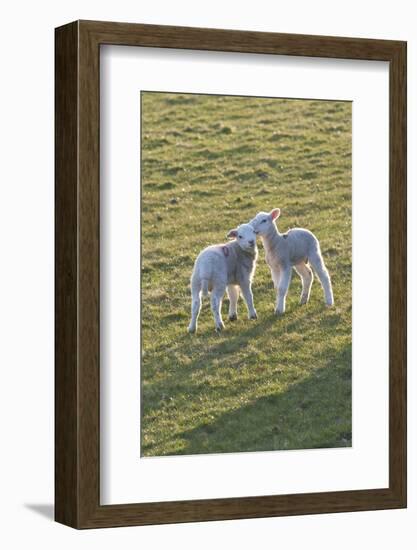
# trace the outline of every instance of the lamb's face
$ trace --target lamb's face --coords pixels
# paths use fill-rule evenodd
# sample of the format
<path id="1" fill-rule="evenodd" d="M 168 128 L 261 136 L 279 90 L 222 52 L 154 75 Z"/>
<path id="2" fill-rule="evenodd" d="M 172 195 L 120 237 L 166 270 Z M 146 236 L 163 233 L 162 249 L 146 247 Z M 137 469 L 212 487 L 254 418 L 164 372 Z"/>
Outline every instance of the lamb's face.
<path id="1" fill-rule="evenodd" d="M 245 251 L 250 252 L 254 252 L 256 249 L 256 236 L 255 232 L 253 228 L 250 224 L 243 224 L 232 230 L 228 234 L 228 238 L 235 238 L 240 247 Z"/>
<path id="2" fill-rule="evenodd" d="M 269 213 L 263 212 L 259 212 L 249 223 L 253 228 L 256 235 L 263 236 L 267 234 L 271 229 L 274 224 L 274 220 L 279 217 L 280 213 L 280 209 L 274 209 Z"/>

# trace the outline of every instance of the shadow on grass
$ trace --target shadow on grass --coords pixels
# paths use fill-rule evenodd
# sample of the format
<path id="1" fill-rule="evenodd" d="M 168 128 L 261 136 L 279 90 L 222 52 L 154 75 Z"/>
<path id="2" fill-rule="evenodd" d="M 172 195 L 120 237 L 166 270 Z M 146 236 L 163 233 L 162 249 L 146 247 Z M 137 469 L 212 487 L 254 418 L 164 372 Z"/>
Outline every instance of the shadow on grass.
<path id="1" fill-rule="evenodd" d="M 201 369 L 211 369 L 214 360 L 224 359 L 224 369 L 227 360 L 227 368 L 237 368 L 241 366 L 242 359 L 237 358 L 237 351 L 247 347 L 251 342 L 256 340 L 273 326 L 277 324 L 277 319 L 274 314 L 259 321 L 247 321 L 250 327 L 242 331 L 239 324 L 239 333 L 232 335 L 233 328 L 229 327 L 222 333 L 216 334 L 211 330 L 209 334 L 201 333 L 194 335 L 184 332 L 175 339 L 175 351 L 178 355 L 190 359 L 187 363 L 176 361 L 171 349 L 166 352 L 170 354 L 170 365 L 169 370 L 164 367 L 164 380 L 157 379 L 143 386 L 144 379 L 142 377 L 142 419 L 155 408 L 155 398 L 164 395 L 168 397 L 167 392 L 187 392 L 190 388 L 190 379 L 194 372 Z M 151 359 L 143 358 L 143 369 L 146 369 L 148 378 L 162 367 L 159 362 Z"/>
<path id="2" fill-rule="evenodd" d="M 286 325 L 273 314 L 256 321 L 248 321 L 242 318 L 247 314 L 242 314 L 238 322 L 233 324 L 227 320 L 226 329 L 217 335 L 211 327 L 209 332 L 201 330 L 196 334 L 188 334 L 185 330 L 175 338 L 175 350 L 179 355 L 193 358 L 186 364 L 176 364 L 172 357 L 171 374 L 178 382 L 185 381 L 193 370 L 210 366 L 214 358 L 222 357 L 230 359 L 234 352 L 244 349 L 252 342 L 257 341 L 269 331 L 274 330 L 273 337 L 277 338 L 287 330 Z M 230 367 L 239 367 L 239 360 L 226 363 Z M 242 322 L 246 323 L 246 330 L 242 328 Z M 299 323 L 294 323 L 294 331 L 299 324 Z M 144 368 L 152 368 L 152 364 Z M 160 384 L 167 384 L 166 380 Z M 204 306 L 209 310 L 209 305 Z M 300 323 L 304 318 L 299 318 Z M 151 384 L 155 388 L 155 383 Z"/>
<path id="3" fill-rule="evenodd" d="M 208 332 L 204 329 L 200 329 L 196 334 L 187 334 L 185 327 L 189 319 L 188 313 L 180 312 L 166 316 L 160 323 L 167 326 L 174 321 L 183 321 L 185 326 L 182 333 L 175 338 L 175 349 L 179 355 L 188 355 L 194 358 L 185 365 L 176 365 L 173 360 L 173 375 L 177 377 L 182 375 L 186 377 L 188 372 L 194 369 L 208 366 L 214 358 L 223 357 L 230 359 L 231 354 L 247 347 L 254 342 L 260 342 L 261 338 L 269 335 L 277 341 L 281 336 L 293 333 L 306 334 L 312 327 L 311 321 L 312 315 L 311 307 L 315 307 L 315 314 L 319 313 L 320 317 L 314 321 L 327 328 L 337 325 L 341 319 L 341 314 L 329 310 L 324 306 L 314 306 L 310 305 L 302 306 L 302 313 L 298 312 L 298 317 L 295 319 L 290 316 L 277 317 L 273 312 L 256 321 L 247 321 L 245 312 L 241 312 L 238 323 L 232 323 L 227 320 L 227 314 L 223 310 L 223 317 L 226 321 L 226 330 L 216 335 L 211 326 Z M 203 308 L 208 310 L 202 312 L 202 317 L 211 316 L 209 304 L 203 304 Z M 228 367 L 238 367 L 240 359 L 234 362 L 228 361 Z M 161 347 L 166 348 L 165 342 Z M 324 317 L 321 313 L 325 313 Z"/>
<path id="4" fill-rule="evenodd" d="M 285 392 L 261 397 L 246 405 L 222 415 L 212 422 L 189 431 L 184 431 L 181 435 L 186 444 L 180 454 L 190 454 L 233 452 L 350 447 L 352 443 L 351 422 L 351 389 L 350 346 L 346 346 L 324 367 L 312 371 L 308 377 L 297 383 L 292 384 Z"/>
<path id="5" fill-rule="evenodd" d="M 309 369 L 303 375 L 289 385 L 285 391 L 261 397 L 237 409 L 232 410 L 197 428 L 180 433 L 165 435 L 166 442 L 173 438 L 182 440 L 186 444 L 181 446 L 181 451 L 167 454 L 192 454 L 317 448 L 336 447 L 347 447 L 351 445 L 351 346 L 349 342 L 333 352 L 328 350 L 325 367 L 314 367 L 318 363 L 323 364 L 323 355 L 312 353 L 308 359 Z M 155 380 L 143 387 L 142 402 L 142 418 L 148 417 L 150 423 L 155 410 L 168 404 L 177 395 L 187 394 L 192 390 L 197 395 L 204 390 L 208 380 L 205 376 L 199 380 L 193 379 L 193 374 L 202 369 L 215 374 L 217 369 L 238 369 L 245 364 L 237 352 L 260 341 L 261 337 L 278 339 L 284 335 L 305 333 L 312 317 L 307 307 L 298 319 L 278 319 L 273 314 L 249 325 L 247 329 L 238 331 L 238 339 L 234 334 L 211 335 L 203 334 L 200 338 L 186 334 L 177 340 L 177 350 L 180 354 L 189 353 L 189 364 L 176 365 L 174 360 L 169 373 L 165 371 L 164 379 Z M 340 315 L 333 312 L 321 318 L 320 323 L 327 328 L 340 321 Z M 154 456 L 151 445 L 142 445 L 142 451 L 148 456 Z M 240 387 L 236 386 L 229 391 L 238 392 Z"/>

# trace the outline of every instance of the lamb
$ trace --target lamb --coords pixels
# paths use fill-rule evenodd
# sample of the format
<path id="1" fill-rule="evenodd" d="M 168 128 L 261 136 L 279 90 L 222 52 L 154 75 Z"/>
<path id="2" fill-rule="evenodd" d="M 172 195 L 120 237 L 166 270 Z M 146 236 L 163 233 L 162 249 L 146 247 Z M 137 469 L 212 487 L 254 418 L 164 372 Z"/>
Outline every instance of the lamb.
<path id="1" fill-rule="evenodd" d="M 275 312 L 277 315 L 284 314 L 286 298 L 292 275 L 293 266 L 302 280 L 302 290 L 300 303 L 305 305 L 308 301 L 313 280 L 313 273 L 309 265 L 313 267 L 322 285 L 327 306 L 331 306 L 334 304 L 332 288 L 330 277 L 323 260 L 318 239 L 309 230 L 300 228 L 291 229 L 283 235 L 278 231 L 275 221 L 280 216 L 280 208 L 275 208 L 270 213 L 262 212 L 258 213 L 250 222 L 256 234 L 260 236 L 264 244 L 266 261 L 270 267 L 273 281 L 277 292 Z"/>
<path id="2" fill-rule="evenodd" d="M 227 237 L 234 240 L 225 244 L 212 245 L 204 249 L 197 257 L 191 278 L 192 303 L 191 308 L 191 321 L 187 330 L 191 333 L 197 332 L 197 321 L 201 307 L 201 295 L 206 295 L 211 291 L 211 307 L 214 318 L 216 331 L 221 331 L 224 327 L 221 314 L 221 305 L 226 288 L 229 299 L 229 321 L 237 320 L 237 304 L 240 289 L 247 305 L 249 319 L 257 319 L 257 314 L 254 306 L 251 285 L 256 266 L 258 252 L 256 244 L 256 236 L 252 226 L 248 224 L 243 224 L 228 232 Z"/>

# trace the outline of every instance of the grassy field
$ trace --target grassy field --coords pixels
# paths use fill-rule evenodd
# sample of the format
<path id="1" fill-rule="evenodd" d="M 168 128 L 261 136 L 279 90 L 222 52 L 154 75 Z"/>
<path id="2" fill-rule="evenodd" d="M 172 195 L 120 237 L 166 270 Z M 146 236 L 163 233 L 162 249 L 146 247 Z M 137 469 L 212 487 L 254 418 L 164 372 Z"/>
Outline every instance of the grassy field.
<path id="1" fill-rule="evenodd" d="M 141 96 L 142 114 L 142 372 L 142 407 L 141 454 L 145 456 L 351 446 L 351 104 L 347 102 L 248 98 L 144 92 Z M 259 210 L 269 211 L 274 207 L 282 208 L 278 224 L 281 232 L 298 225 L 316 233 L 334 286 L 335 308 L 325 308 L 321 285 L 316 276 L 308 306 L 298 306 L 301 284 L 295 273 L 290 287 L 285 316 L 278 318 L 274 315 L 274 290 L 261 242 L 253 289 L 258 321 L 248 321 L 243 300 L 239 300 L 239 320 L 234 323 L 227 322 L 227 297 L 222 308 L 226 329 L 220 334 L 215 333 L 208 298 L 203 303 L 197 336 L 187 334 L 190 309 L 189 279 L 197 253 L 209 244 L 224 242 L 228 230 L 251 219 Z"/>

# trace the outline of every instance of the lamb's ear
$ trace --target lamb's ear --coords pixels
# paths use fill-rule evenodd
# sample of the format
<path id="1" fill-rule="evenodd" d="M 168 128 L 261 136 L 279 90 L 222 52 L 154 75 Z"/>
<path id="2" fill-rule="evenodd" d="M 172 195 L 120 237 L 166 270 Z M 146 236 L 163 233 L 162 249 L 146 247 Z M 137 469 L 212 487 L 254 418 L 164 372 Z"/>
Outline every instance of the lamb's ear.
<path id="1" fill-rule="evenodd" d="M 237 229 L 233 229 L 229 231 L 227 235 L 227 238 L 232 239 L 236 239 L 238 235 Z"/>
<path id="2" fill-rule="evenodd" d="M 280 216 L 280 209 L 278 208 L 274 208 L 270 213 L 271 219 L 274 220 Z"/>

